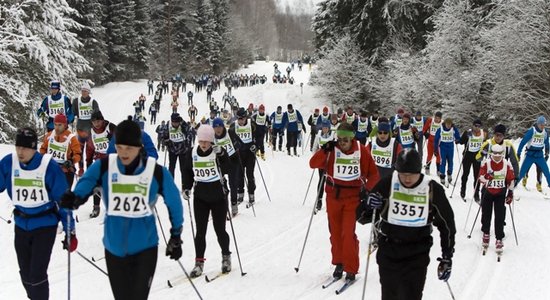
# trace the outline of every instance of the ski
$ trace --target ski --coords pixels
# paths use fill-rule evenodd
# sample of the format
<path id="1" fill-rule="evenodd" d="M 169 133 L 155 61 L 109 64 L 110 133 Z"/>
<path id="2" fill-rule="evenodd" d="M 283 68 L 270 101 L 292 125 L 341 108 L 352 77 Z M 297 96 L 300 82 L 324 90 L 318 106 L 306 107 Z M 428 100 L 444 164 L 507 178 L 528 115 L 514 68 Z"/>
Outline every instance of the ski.
<path id="1" fill-rule="evenodd" d="M 254 202 L 250 203 L 251 202 L 247 202 L 245 207 L 248 208 L 250 208 L 254 206 L 256 204 Z"/>
<path id="2" fill-rule="evenodd" d="M 497 258 L 497 262 L 500 262 L 501 260 L 501 258 L 503 251 L 502 249 L 498 249 L 496 250 Z"/>
<path id="3" fill-rule="evenodd" d="M 208 283 L 213 281 L 221 277 L 229 274 L 229 272 L 223 273 L 224 272 L 220 272 L 218 273 L 214 276 L 213 277 L 209 277 L 206 275 L 205 274 L 205 279 Z"/>
<path id="4" fill-rule="evenodd" d="M 341 279 L 341 278 L 332 277 L 328 279 L 322 284 L 322 288 L 325 289 Z"/>
<path id="5" fill-rule="evenodd" d="M 352 280 L 345 280 L 345 283 L 338 289 L 334 292 L 338 295 L 342 293 L 354 283 L 356 282 L 356 279 Z"/>
<path id="6" fill-rule="evenodd" d="M 167 284 L 169 288 L 173 288 L 175 286 L 179 284 L 181 284 L 189 280 L 187 278 L 185 275 L 181 275 L 171 279 L 167 280 Z"/>
<path id="7" fill-rule="evenodd" d="M 482 245 L 482 255 L 485 256 L 487 252 L 488 247 L 488 243 L 487 245 Z"/>
<path id="8" fill-rule="evenodd" d="M 104 259 L 105 258 L 104 256 L 96 257 L 92 256 L 91 259 L 93 262 L 97 262 Z"/>

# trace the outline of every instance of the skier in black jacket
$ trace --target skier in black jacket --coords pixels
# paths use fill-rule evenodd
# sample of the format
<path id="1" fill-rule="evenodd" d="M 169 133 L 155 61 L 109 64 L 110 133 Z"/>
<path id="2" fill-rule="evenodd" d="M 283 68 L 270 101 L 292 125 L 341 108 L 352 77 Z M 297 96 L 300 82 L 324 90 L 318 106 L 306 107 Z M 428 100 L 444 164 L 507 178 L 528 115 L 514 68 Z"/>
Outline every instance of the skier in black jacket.
<path id="1" fill-rule="evenodd" d="M 381 179 L 372 190 L 368 197 L 364 197 L 357 210 L 358 221 L 363 224 L 371 222 L 374 210 L 376 209 L 375 224 L 377 233 L 377 241 L 378 247 L 377 256 L 382 294 L 382 299 L 421 299 L 426 277 L 427 270 L 430 260 L 429 254 L 433 241 L 431 234 L 433 224 L 438 228 L 440 235 L 442 254 L 437 260 L 441 262 L 438 267 L 438 279 L 446 281 L 450 278 L 456 231 L 453 212 L 445 194 L 443 187 L 435 181 L 421 174 L 422 163 L 417 149 L 409 148 L 403 150 L 398 156 L 395 166 L 395 171 L 392 176 Z"/>

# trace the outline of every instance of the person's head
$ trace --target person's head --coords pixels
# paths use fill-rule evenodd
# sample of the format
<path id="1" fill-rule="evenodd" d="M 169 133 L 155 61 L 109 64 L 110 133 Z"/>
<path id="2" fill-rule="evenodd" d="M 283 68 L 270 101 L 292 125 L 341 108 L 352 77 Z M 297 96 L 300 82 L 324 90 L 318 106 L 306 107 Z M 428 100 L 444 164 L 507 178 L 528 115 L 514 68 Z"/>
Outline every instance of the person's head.
<path id="1" fill-rule="evenodd" d="M 214 143 L 214 138 L 215 134 L 214 130 L 211 125 L 205 124 L 201 124 L 197 131 L 197 138 L 199 145 L 200 149 L 204 152 L 205 152 L 211 148 L 213 143 Z"/>
<path id="2" fill-rule="evenodd" d="M 217 112 L 215 110 L 211 110 L 210 113 L 210 118 L 213 119 L 217 116 Z"/>
<path id="3" fill-rule="evenodd" d="M 444 123 L 446 127 L 447 128 L 451 128 L 453 124 L 453 122 L 452 118 L 448 117 L 447 117 L 444 122 Z"/>
<path id="4" fill-rule="evenodd" d="M 379 117 L 379 113 L 377 110 L 372 113 L 373 118 L 375 118 L 375 119 Z"/>
<path id="5" fill-rule="evenodd" d="M 279 113 L 279 115 L 282 111 L 282 107 L 281 106 L 277 106 L 277 113 Z"/>
<path id="6" fill-rule="evenodd" d="M 264 114 L 265 112 L 265 106 L 262 104 L 260 104 L 258 108 L 259 113 Z"/>
<path id="7" fill-rule="evenodd" d="M 398 114 L 401 118 L 405 112 L 403 108 L 399 108 L 397 111 L 397 116 Z"/>
<path id="8" fill-rule="evenodd" d="M 35 130 L 29 127 L 25 127 L 17 130 L 15 139 L 16 153 L 19 161 L 25 164 L 29 162 L 37 151 L 38 139 L 37 134 Z"/>
<path id="9" fill-rule="evenodd" d="M 329 113 L 329 108 L 326 106 L 324 106 L 323 109 L 323 114 L 326 115 Z"/>
<path id="10" fill-rule="evenodd" d="M 438 112 L 435 113 L 434 120 L 435 123 L 440 123 L 442 118 L 442 113 L 438 111 Z"/>
<path id="11" fill-rule="evenodd" d="M 546 124 L 546 120 L 544 116 L 543 117 L 542 115 L 538 117 L 536 121 L 536 125 L 540 130 L 544 130 Z"/>
<path id="12" fill-rule="evenodd" d="M 243 126 L 246 125 L 247 121 L 247 113 L 244 108 L 240 107 L 236 114 L 237 118 L 237 123 L 238 121 L 239 126 Z"/>
<path id="13" fill-rule="evenodd" d="M 338 144 L 341 150 L 345 152 L 351 149 L 353 141 L 355 135 L 354 131 L 354 127 L 351 124 L 344 122 L 343 123 L 339 125 L 337 131 L 336 129 L 336 133 Z"/>
<path id="14" fill-rule="evenodd" d="M 402 116 L 402 124 L 406 125 L 410 124 L 410 119 L 411 117 L 409 113 L 404 113 Z"/>
<path id="15" fill-rule="evenodd" d="M 337 111 L 337 115 L 338 117 L 342 116 L 343 112 L 343 109 L 342 108 L 338 108 Z"/>
<path id="16" fill-rule="evenodd" d="M 321 123 L 321 130 L 323 134 L 328 134 L 328 133 L 330 130 L 331 125 L 329 121 L 328 123 L 328 120 L 326 120 Z"/>
<path id="17" fill-rule="evenodd" d="M 293 105 L 292 104 L 288 104 L 287 107 L 287 111 L 289 112 L 293 112 Z"/>
<path id="18" fill-rule="evenodd" d="M 249 111 L 253 111 L 254 109 L 254 104 L 253 103 L 249 103 L 247 110 Z"/>
<path id="19" fill-rule="evenodd" d="M 52 80 L 50 83 L 50 89 L 51 95 L 55 95 L 60 91 L 60 87 L 61 87 L 60 81 L 56 80 Z"/>
<path id="20" fill-rule="evenodd" d="M 491 159 L 496 162 L 498 163 L 501 162 L 504 156 L 504 148 L 503 146 L 499 144 L 496 144 L 491 146 Z"/>
<path id="21" fill-rule="evenodd" d="M 480 119 L 477 119 L 473 121 L 473 132 L 477 134 L 481 131 L 481 129 L 482 123 Z"/>
<path id="22" fill-rule="evenodd" d="M 368 116 L 368 115 L 366 111 L 361 111 L 360 115 L 360 119 L 363 123 L 364 122 L 367 120 Z"/>
<path id="23" fill-rule="evenodd" d="M 91 119 L 92 125 L 95 129 L 99 129 L 103 127 L 104 125 L 104 118 L 101 112 L 102 111 L 96 110 L 98 111 L 94 111 L 91 115 Z"/>
<path id="24" fill-rule="evenodd" d="M 502 144 L 503 140 L 504 142 L 504 137 L 506 132 L 506 128 L 505 125 L 501 124 L 499 124 L 495 126 L 494 131 L 494 141 L 498 144 Z"/>
<path id="25" fill-rule="evenodd" d="M 416 111 L 415 115 L 415 119 L 418 121 L 420 121 L 422 119 L 422 115 L 421 111 Z"/>
<path id="26" fill-rule="evenodd" d="M 348 115 L 352 115 L 353 113 L 353 108 L 350 106 L 348 106 L 346 110 Z"/>
<path id="27" fill-rule="evenodd" d="M 67 118 L 65 115 L 61 114 L 57 114 L 54 118 L 54 128 L 56 135 L 62 134 L 67 128 Z"/>
<path id="28" fill-rule="evenodd" d="M 380 122 L 378 125 L 377 138 L 382 142 L 386 142 L 390 137 L 390 124 L 386 122 Z"/>
<path id="29" fill-rule="evenodd" d="M 123 121 L 118 124 L 115 131 L 115 137 L 116 143 L 115 145 L 118 157 L 123 165 L 126 166 L 130 165 L 139 155 L 143 145 L 142 140 L 142 132 L 138 124 L 130 119 L 131 117 L 128 119 Z"/>
<path id="30" fill-rule="evenodd" d="M 215 118 L 213 121 L 212 126 L 216 135 L 217 136 L 221 136 L 223 133 L 225 126 L 223 120 L 220 118 Z"/>
<path id="31" fill-rule="evenodd" d="M 177 128 L 181 123 L 182 119 L 179 113 L 172 113 L 170 122 L 171 120 L 172 127 Z"/>
<path id="32" fill-rule="evenodd" d="M 337 114 L 332 114 L 330 118 L 331 125 L 332 124 L 334 125 L 337 124 L 339 119 Z"/>
<path id="33" fill-rule="evenodd" d="M 315 108 L 314 111 L 314 115 L 317 116 L 319 115 L 320 110 L 317 108 Z"/>
<path id="34" fill-rule="evenodd" d="M 81 87 L 81 95 L 84 99 L 85 98 L 89 97 L 90 91 L 91 93 L 91 88 L 88 82 L 84 82 Z"/>
<path id="35" fill-rule="evenodd" d="M 398 177 L 401 183 L 404 187 L 409 188 L 413 187 L 419 180 L 421 175 L 422 163 L 420 156 L 417 150 L 413 148 L 406 148 L 399 153 L 395 163 L 395 169 L 398 173 Z"/>
<path id="36" fill-rule="evenodd" d="M 165 125 L 166 123 L 166 121 L 162 120 L 161 125 Z"/>

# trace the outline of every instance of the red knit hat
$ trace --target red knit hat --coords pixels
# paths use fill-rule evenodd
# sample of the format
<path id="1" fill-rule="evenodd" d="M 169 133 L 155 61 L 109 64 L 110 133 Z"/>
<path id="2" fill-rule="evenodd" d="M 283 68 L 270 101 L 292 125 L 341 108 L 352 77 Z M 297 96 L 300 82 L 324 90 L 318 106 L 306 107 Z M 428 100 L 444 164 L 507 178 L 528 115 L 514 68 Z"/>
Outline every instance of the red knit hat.
<path id="1" fill-rule="evenodd" d="M 60 123 L 67 124 L 67 117 L 63 114 L 57 114 L 54 119 L 54 123 Z"/>
<path id="2" fill-rule="evenodd" d="M 260 104 L 258 109 L 261 111 L 264 111 L 265 110 L 265 106 L 262 104 Z"/>
<path id="3" fill-rule="evenodd" d="M 326 105 L 323 109 L 323 113 L 328 113 L 329 111 L 328 107 Z"/>

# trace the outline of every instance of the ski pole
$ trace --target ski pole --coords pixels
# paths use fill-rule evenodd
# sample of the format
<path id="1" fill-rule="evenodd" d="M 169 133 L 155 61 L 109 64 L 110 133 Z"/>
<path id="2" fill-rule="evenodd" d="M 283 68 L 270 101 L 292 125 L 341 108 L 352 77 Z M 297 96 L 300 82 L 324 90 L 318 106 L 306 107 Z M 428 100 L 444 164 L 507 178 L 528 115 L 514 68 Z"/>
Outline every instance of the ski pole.
<path id="1" fill-rule="evenodd" d="M 255 159 L 256 161 L 257 166 L 261 176 L 263 184 L 267 194 L 269 200 L 271 203 L 271 199 L 269 193 L 269 192 L 266 185 L 260 165 L 257 159 Z"/>
<path id="2" fill-rule="evenodd" d="M 159 221 L 159 226 L 161 230 L 162 235 L 165 242 L 167 245 L 167 241 L 163 228 L 158 212 L 157 208 L 155 207 L 154 206 L 155 214 L 157 217 L 158 223 Z"/>
<path id="3" fill-rule="evenodd" d="M 237 153 L 239 161 L 240 167 L 241 165 L 241 170 L 243 178 L 248 190 L 249 185 L 248 183 L 248 179 L 245 172 L 242 162 L 239 152 L 240 151 L 235 152 Z M 254 205 L 250 205 L 251 209 L 252 207 L 253 214 L 256 218 L 256 215 Z"/>
<path id="4" fill-rule="evenodd" d="M 4 221 L 8 224 L 11 224 L 12 221 L 9 219 L 3 218 L 5 217 L 0 216 L 0 219 Z"/>
<path id="5" fill-rule="evenodd" d="M 192 216 L 190 200 L 187 200 L 188 205 L 189 209 L 190 221 L 192 233 L 193 239 L 193 241 L 194 243 L 195 233 L 193 222 L 193 216 Z"/>
<path id="6" fill-rule="evenodd" d="M 449 281 L 445 281 L 449 291 L 452 299 L 455 300 L 455 297 L 453 293 L 449 283 L 447 282 Z"/>
<path id="7" fill-rule="evenodd" d="M 480 205 L 478 211 L 475 218 L 470 232 L 468 236 L 466 237 L 470 239 L 477 220 L 482 207 L 480 203 Z"/>
<path id="8" fill-rule="evenodd" d="M 308 185 L 305 196 L 304 195 L 304 199 L 302 205 L 304 205 L 311 185 L 312 179 L 314 175 L 315 171 L 315 169 L 313 169 L 312 172 Z"/>
<path id="9" fill-rule="evenodd" d="M 243 271 L 243 269 L 240 256 L 238 247 L 235 233 L 233 224 L 232 219 L 231 212 L 230 214 L 228 210 L 228 215 L 230 223 L 232 234 L 234 240 L 235 246 L 236 251 L 240 269 L 241 273 L 241 276 L 245 276 L 247 273 Z"/>
<path id="10" fill-rule="evenodd" d="M 71 220 L 72 210 L 68 210 L 67 214 L 66 237 L 65 236 L 66 240 L 67 246 L 66 244 L 67 252 L 67 260 L 68 264 L 67 271 L 67 299 L 70 300 L 71 296 L 71 257 L 70 253 L 71 253 L 70 249 L 71 245 L 71 238 L 70 234 L 71 228 Z"/>
<path id="11" fill-rule="evenodd" d="M 460 158 L 460 164 L 458 172 L 455 179 L 452 191 L 450 196 L 451 200 L 454 193 L 456 187 L 457 181 L 463 166 L 463 156 L 461 160 Z M 458 145 L 457 148 L 457 153 L 459 153 L 458 149 Z"/>
<path id="12" fill-rule="evenodd" d="M 79 251 L 77 249 L 76 253 L 82 258 L 93 266 L 105 275 L 108 276 L 108 273 L 102 269 L 89 259 L 85 256 Z"/>
<path id="13" fill-rule="evenodd" d="M 372 242 L 374 234 L 374 231 L 376 227 L 374 223 L 374 219 L 376 216 L 376 209 L 374 209 L 373 212 L 373 220 L 371 224 L 371 230 L 369 238 L 369 242 L 367 258 L 366 266 L 365 275 L 362 293 L 362 298 L 360 299 L 365 299 L 366 287 L 368 274 L 370 259 L 372 246 Z"/>
<path id="14" fill-rule="evenodd" d="M 317 199 L 315 199 L 315 203 L 314 203 L 308 226 L 306 233 L 306 234 L 301 252 L 298 264 L 298 266 L 294 268 L 297 274 L 298 271 L 299 273 L 299 268 L 302 260 L 305 248 L 309 234 L 313 218 L 313 217 L 315 214 L 316 205 Z M 318 193 L 319 195 L 322 186 L 321 184 L 318 189 Z M 323 178 L 327 175 L 325 174 L 327 173 L 323 174 Z"/>
<path id="15" fill-rule="evenodd" d="M 200 293 L 193 282 L 188 273 L 179 259 L 177 261 L 182 270 L 189 281 L 191 285 L 195 291 L 199 299 L 203 300 L 203 299 Z"/>
<path id="16" fill-rule="evenodd" d="M 519 245 L 517 235 L 514 219 L 513 212 L 510 204 L 508 204 L 511 216 L 512 222 L 514 233 L 516 244 L 518 247 Z"/>

